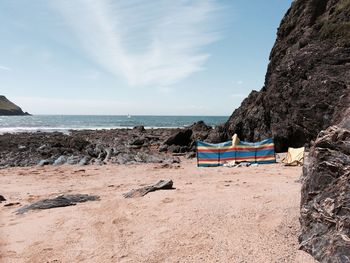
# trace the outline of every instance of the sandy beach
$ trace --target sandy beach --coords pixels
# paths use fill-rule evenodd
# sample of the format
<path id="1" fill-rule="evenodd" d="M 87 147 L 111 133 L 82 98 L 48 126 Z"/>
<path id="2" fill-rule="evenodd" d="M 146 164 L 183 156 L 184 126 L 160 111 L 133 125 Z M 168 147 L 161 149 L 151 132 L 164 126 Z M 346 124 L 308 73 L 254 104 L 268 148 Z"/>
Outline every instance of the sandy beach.
<path id="1" fill-rule="evenodd" d="M 255 167 L 229 168 L 196 168 L 196 161 L 183 159 L 180 166 L 161 167 L 161 164 L 86 166 L 53 166 L 18 168 L 11 168 L 0 170 L 1 193 L 8 201 L 1 203 L 0 218 L 0 262 L 7 262 L 179 262 L 315 262 L 307 253 L 298 250 L 300 187 L 299 179 L 301 172 L 301 167 L 285 167 L 280 164 L 262 165 Z M 22 206 L 44 198 L 49 198 L 68 193 L 96 194 L 100 196 L 101 200 L 82 203 L 73 206 L 44 210 L 30 211 L 26 214 L 18 215 L 14 212 Z M 173 179 L 175 189 L 152 192 L 143 197 L 126 199 L 121 195 L 132 189 L 155 183 L 160 179 Z M 3 206 L 11 202 L 21 204 L 12 206 Z"/>

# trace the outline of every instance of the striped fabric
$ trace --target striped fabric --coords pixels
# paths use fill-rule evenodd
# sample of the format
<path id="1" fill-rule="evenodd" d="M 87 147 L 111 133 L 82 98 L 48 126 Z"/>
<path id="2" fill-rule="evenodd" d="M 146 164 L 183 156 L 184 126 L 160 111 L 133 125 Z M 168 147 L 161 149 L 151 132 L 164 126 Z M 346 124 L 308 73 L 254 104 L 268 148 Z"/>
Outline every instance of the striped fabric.
<path id="1" fill-rule="evenodd" d="M 232 145 L 232 141 L 224 142 L 225 143 L 213 144 L 207 143 L 205 142 L 197 141 L 197 163 L 198 167 L 213 167 L 222 165 L 224 162 L 231 161 L 235 159 L 235 152 Z"/>
<path id="2" fill-rule="evenodd" d="M 257 163 L 261 164 L 268 163 L 276 163 L 274 145 L 272 137 L 271 139 L 267 139 L 260 142 L 253 143 L 249 142 L 239 141 L 238 140 L 237 145 L 233 145 L 231 141 L 226 142 L 218 144 L 212 144 L 199 141 L 197 143 L 197 165 L 200 167 L 205 167 L 220 166 L 229 161 Z"/>
<path id="3" fill-rule="evenodd" d="M 266 163 L 274 163 L 276 162 L 274 146 L 273 139 L 271 138 L 259 142 L 253 143 L 241 141 L 235 147 L 236 153 L 235 157 L 237 162 L 243 162 L 243 161 L 247 162 L 263 164 Z"/>

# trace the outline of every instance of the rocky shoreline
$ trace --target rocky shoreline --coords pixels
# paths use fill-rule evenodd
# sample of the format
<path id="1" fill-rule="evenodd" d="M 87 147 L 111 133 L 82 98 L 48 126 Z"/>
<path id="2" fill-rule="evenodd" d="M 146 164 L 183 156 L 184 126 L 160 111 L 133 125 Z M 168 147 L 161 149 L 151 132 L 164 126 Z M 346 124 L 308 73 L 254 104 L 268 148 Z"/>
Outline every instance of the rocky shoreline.
<path id="1" fill-rule="evenodd" d="M 131 129 L 89 130 L 71 130 L 69 134 L 64 134 L 60 132 L 8 133 L 0 135 L 0 168 L 14 167 L 18 166 L 23 167 L 37 165 L 41 166 L 46 165 L 80 164 L 80 165 L 95 164 L 101 165 L 109 163 L 124 164 L 149 163 L 176 163 L 180 162 L 178 156 L 182 155 L 191 158 L 195 157 L 195 141 L 207 139 L 209 134 L 214 130 L 203 122 L 198 122 L 184 129 L 170 129 L 165 128 L 153 129 L 146 129 L 142 126 L 135 127 Z"/>

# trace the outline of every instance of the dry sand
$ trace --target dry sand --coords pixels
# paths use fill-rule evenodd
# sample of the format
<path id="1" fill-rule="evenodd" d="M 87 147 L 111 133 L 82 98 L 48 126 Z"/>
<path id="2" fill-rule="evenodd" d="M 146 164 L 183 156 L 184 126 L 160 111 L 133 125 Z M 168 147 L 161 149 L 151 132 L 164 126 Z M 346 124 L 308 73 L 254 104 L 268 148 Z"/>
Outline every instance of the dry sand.
<path id="1" fill-rule="evenodd" d="M 151 164 L 126 166 L 117 165 L 95 166 L 78 166 L 13 168 L 0 171 L 1 194 L 9 201 L 0 205 L 0 262 L 294 262 L 316 262 L 307 254 L 298 250 L 300 183 L 296 182 L 301 174 L 301 167 L 284 167 L 279 164 L 240 168 L 197 168 L 194 161 L 183 160 L 180 168 L 162 168 L 158 165 Z M 65 193 L 83 193 L 100 195 L 101 201 L 81 203 L 74 206 L 29 212 L 22 215 L 14 214 L 15 210 L 21 206 L 40 199 L 52 197 Z M 177 190 L 165 190 L 154 192 L 140 198 L 124 199 L 122 193 L 147 184 L 153 184 L 160 179 L 172 179 Z M 20 206 L 4 207 L 7 202 L 21 202 Z"/>

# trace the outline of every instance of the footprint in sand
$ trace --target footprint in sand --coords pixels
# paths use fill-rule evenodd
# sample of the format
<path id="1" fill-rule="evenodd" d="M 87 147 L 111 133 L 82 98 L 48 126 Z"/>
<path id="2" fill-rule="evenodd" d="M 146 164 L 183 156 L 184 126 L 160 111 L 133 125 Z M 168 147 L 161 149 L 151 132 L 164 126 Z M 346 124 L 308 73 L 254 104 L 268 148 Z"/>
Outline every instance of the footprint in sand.
<path id="1" fill-rule="evenodd" d="M 124 185 L 122 184 L 117 185 L 111 184 L 106 187 L 114 188 L 118 189 L 119 188 Z"/>
<path id="2" fill-rule="evenodd" d="M 126 218 L 124 217 L 121 217 L 113 219 L 112 224 L 120 224 L 129 222 L 130 221 Z"/>
<path id="3" fill-rule="evenodd" d="M 255 220 L 257 220 L 260 224 L 260 222 L 265 220 L 267 216 L 265 215 L 267 214 L 258 214 L 255 216 Z"/>
<path id="4" fill-rule="evenodd" d="M 12 256 L 16 256 L 17 254 L 17 252 L 13 251 L 9 251 L 11 250 L 7 251 L 4 253 L 4 256 L 8 257 Z"/>
<path id="5" fill-rule="evenodd" d="M 164 198 L 164 199 L 160 201 L 163 203 L 170 203 L 174 201 L 174 199 L 172 198 Z"/>
<path id="6" fill-rule="evenodd" d="M 99 229 L 101 229 L 105 223 L 105 222 L 102 221 L 98 221 L 94 223 L 93 226 Z"/>

